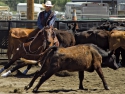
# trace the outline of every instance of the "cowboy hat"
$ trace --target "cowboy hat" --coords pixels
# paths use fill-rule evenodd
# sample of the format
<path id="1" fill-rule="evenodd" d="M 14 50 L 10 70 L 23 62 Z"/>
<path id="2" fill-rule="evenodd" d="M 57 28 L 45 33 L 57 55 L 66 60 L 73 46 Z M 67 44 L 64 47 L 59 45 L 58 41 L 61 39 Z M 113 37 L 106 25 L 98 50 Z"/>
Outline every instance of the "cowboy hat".
<path id="1" fill-rule="evenodd" d="M 43 2 L 42 5 L 44 7 L 48 6 L 53 7 L 55 5 L 52 5 L 51 1 L 46 1 L 45 5 Z"/>

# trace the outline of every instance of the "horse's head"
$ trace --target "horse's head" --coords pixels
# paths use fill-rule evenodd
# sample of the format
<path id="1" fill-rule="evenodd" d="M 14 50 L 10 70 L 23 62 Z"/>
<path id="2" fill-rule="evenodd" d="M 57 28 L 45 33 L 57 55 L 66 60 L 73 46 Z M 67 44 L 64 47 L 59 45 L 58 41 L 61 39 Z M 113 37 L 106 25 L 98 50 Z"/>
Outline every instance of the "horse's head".
<path id="1" fill-rule="evenodd" d="M 43 30 L 46 42 L 46 46 L 50 46 L 49 47 L 54 45 L 54 40 L 55 36 L 56 36 L 54 31 L 53 28 L 53 27 L 46 26 L 46 28 L 45 26 Z"/>

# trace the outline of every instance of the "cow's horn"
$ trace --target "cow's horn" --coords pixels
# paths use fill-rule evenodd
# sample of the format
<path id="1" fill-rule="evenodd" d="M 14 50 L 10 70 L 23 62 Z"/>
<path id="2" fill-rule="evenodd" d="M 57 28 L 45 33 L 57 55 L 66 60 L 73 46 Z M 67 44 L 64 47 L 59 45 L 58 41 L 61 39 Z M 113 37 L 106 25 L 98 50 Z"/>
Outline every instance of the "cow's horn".
<path id="1" fill-rule="evenodd" d="M 24 63 L 29 64 L 36 64 L 38 62 L 34 60 L 28 60 L 24 58 L 20 58 L 21 61 L 24 61 Z"/>

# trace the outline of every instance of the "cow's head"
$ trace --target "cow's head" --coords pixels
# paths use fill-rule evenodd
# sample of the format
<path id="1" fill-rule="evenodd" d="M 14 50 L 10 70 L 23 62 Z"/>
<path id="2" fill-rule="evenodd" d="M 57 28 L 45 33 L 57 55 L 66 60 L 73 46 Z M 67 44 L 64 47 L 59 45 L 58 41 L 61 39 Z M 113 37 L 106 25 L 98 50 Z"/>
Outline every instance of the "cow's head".
<path id="1" fill-rule="evenodd" d="M 119 67 L 117 63 L 116 62 L 116 56 L 112 53 L 114 52 L 110 52 L 108 55 L 108 57 L 104 57 L 102 61 L 104 61 L 102 63 L 102 67 L 108 67 L 115 70 L 119 68 L 120 66 Z"/>

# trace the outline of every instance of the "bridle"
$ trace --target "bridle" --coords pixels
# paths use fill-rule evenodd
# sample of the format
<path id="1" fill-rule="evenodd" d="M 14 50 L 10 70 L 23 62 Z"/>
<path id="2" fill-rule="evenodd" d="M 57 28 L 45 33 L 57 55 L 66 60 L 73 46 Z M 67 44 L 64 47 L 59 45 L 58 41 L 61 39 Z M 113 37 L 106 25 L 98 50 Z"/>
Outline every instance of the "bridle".
<path id="1" fill-rule="evenodd" d="M 44 52 L 47 48 L 46 44 L 47 46 L 46 40 L 47 42 L 47 38 L 45 36 L 45 32 L 44 31 L 45 27 L 42 28 L 44 29 L 42 29 L 37 33 L 32 41 L 31 41 L 29 46 L 28 47 L 28 52 L 26 49 L 24 45 L 26 44 L 24 42 L 23 44 L 23 48 L 26 54 L 29 55 L 33 55 L 37 52 L 43 47 L 44 48 L 42 52 Z M 39 34 L 40 33 L 42 32 L 43 38 L 44 36 L 43 44 L 39 47 L 38 48 L 36 51 L 31 51 L 31 46 L 32 44 Z M 52 29 L 53 34 L 54 34 L 53 39 L 53 41 L 56 35 L 54 31 Z M 42 53 L 41 52 L 41 54 L 42 54 Z"/>
<path id="2" fill-rule="evenodd" d="M 25 53 L 29 55 L 34 54 L 39 51 L 39 48 L 40 50 L 43 46 L 45 51 L 46 46 L 45 48 L 44 45 L 46 40 L 44 31 L 45 27 L 42 27 L 44 28 L 40 30 L 34 37 L 32 41 L 30 41 L 30 43 L 28 47 L 28 52 L 26 49 L 24 45 L 26 44 L 24 42 L 23 45 L 23 49 L 25 52 Z M 43 38 L 44 36 L 43 44 L 39 47 L 38 48 L 36 51 L 31 51 L 31 46 L 32 44 L 35 40 L 39 34 L 40 33 L 42 32 Z"/>

